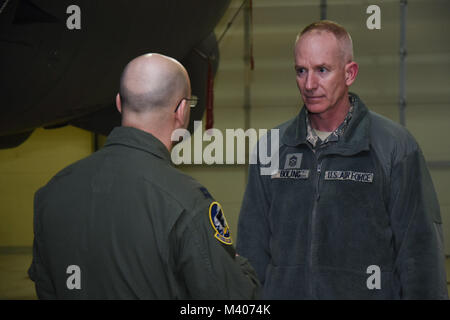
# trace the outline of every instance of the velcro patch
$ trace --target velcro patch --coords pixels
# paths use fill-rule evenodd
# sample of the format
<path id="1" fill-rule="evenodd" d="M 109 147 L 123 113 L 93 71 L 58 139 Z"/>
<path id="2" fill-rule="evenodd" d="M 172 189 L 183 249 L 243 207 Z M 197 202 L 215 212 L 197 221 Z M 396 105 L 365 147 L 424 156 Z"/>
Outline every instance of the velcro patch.
<path id="1" fill-rule="evenodd" d="M 221 242 L 227 245 L 232 245 L 232 240 L 230 235 L 230 231 L 224 214 L 221 205 L 215 201 L 210 204 L 209 210 L 209 216 L 211 224 L 213 228 L 216 233 L 215 233 L 214 237 Z"/>
<path id="2" fill-rule="evenodd" d="M 287 169 L 298 169 L 302 166 L 301 165 L 303 154 L 301 153 L 293 153 L 288 155 L 287 154 L 284 168 Z"/>
<path id="3" fill-rule="evenodd" d="M 280 178 L 303 179 L 308 179 L 310 170 L 298 169 L 284 169 L 280 170 L 271 176 L 272 179 Z"/>
<path id="4" fill-rule="evenodd" d="M 372 173 L 357 172 L 351 171 L 325 171 L 325 180 L 343 180 L 341 181 L 348 180 L 358 182 L 372 183 L 373 181 L 374 174 Z"/>

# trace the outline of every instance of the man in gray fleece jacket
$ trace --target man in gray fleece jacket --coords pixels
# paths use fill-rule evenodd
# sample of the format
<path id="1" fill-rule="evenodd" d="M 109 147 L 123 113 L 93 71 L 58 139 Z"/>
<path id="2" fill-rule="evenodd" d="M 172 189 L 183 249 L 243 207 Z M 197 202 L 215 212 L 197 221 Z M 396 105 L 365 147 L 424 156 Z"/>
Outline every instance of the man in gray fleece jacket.
<path id="1" fill-rule="evenodd" d="M 416 141 L 405 128 L 369 110 L 357 95 L 349 92 L 349 86 L 355 81 L 359 66 L 354 62 L 351 37 L 343 27 L 330 21 L 320 21 L 307 26 L 297 38 L 295 45 L 295 67 L 297 84 L 305 105 L 296 117 L 279 126 L 279 169 L 271 175 L 261 175 L 262 164 L 250 164 L 249 177 L 238 225 L 237 252 L 248 258 L 254 267 L 263 286 L 263 297 L 270 299 L 448 299 L 444 261 L 442 226 L 439 206 L 433 184 L 422 153 Z"/>

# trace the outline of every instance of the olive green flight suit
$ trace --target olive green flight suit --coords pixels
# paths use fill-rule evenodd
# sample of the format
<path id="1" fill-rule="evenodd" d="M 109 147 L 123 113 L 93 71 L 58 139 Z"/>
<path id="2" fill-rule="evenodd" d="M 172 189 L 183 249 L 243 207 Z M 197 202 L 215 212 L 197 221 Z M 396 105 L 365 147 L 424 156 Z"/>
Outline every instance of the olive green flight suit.
<path id="1" fill-rule="evenodd" d="M 235 255 L 227 224 L 220 206 L 204 187 L 172 166 L 169 152 L 161 142 L 150 134 L 131 127 L 117 127 L 110 134 L 104 147 L 96 153 L 69 166 L 52 178 L 48 184 L 35 193 L 35 203 L 33 261 L 28 273 L 33 281 L 39 298 L 60 299 L 249 299 L 257 297 L 259 285 L 255 272 L 246 259 Z"/>

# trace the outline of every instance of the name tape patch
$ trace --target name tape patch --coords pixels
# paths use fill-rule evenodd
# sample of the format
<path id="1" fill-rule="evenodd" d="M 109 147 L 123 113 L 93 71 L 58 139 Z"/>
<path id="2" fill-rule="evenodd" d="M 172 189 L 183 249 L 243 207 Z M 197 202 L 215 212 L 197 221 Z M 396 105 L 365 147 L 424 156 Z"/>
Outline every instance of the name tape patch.
<path id="1" fill-rule="evenodd" d="M 342 180 L 340 181 L 348 180 L 358 182 L 372 183 L 373 181 L 374 174 L 372 173 L 357 172 L 351 171 L 325 171 L 325 180 Z"/>
<path id="2" fill-rule="evenodd" d="M 308 179 L 310 170 L 298 169 L 282 169 L 284 170 L 280 170 L 276 173 L 271 176 L 272 179 L 281 178 L 281 179 L 285 178 L 298 179 Z"/>
<path id="3" fill-rule="evenodd" d="M 209 216 L 211 224 L 216 233 L 215 233 L 214 237 L 221 242 L 227 245 L 232 245 L 232 241 L 229 228 L 226 220 L 221 206 L 218 202 L 215 201 L 210 204 L 209 210 Z"/>

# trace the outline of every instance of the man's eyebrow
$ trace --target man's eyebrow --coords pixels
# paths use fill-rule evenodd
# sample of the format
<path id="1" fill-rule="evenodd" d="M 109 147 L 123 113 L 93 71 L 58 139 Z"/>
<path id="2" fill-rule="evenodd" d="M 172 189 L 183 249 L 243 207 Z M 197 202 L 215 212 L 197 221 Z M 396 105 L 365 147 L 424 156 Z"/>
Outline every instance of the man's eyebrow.
<path id="1" fill-rule="evenodd" d="M 330 69 L 333 67 L 329 64 L 324 62 L 325 63 L 320 63 L 313 66 L 313 69 L 322 67 L 326 67 L 326 68 Z M 295 65 L 294 67 L 295 69 L 306 68 L 303 65 Z"/>
<path id="2" fill-rule="evenodd" d="M 320 64 L 314 67 L 327 67 L 325 68 L 330 69 L 333 67 L 329 64 L 327 63 L 324 63 Z"/>

